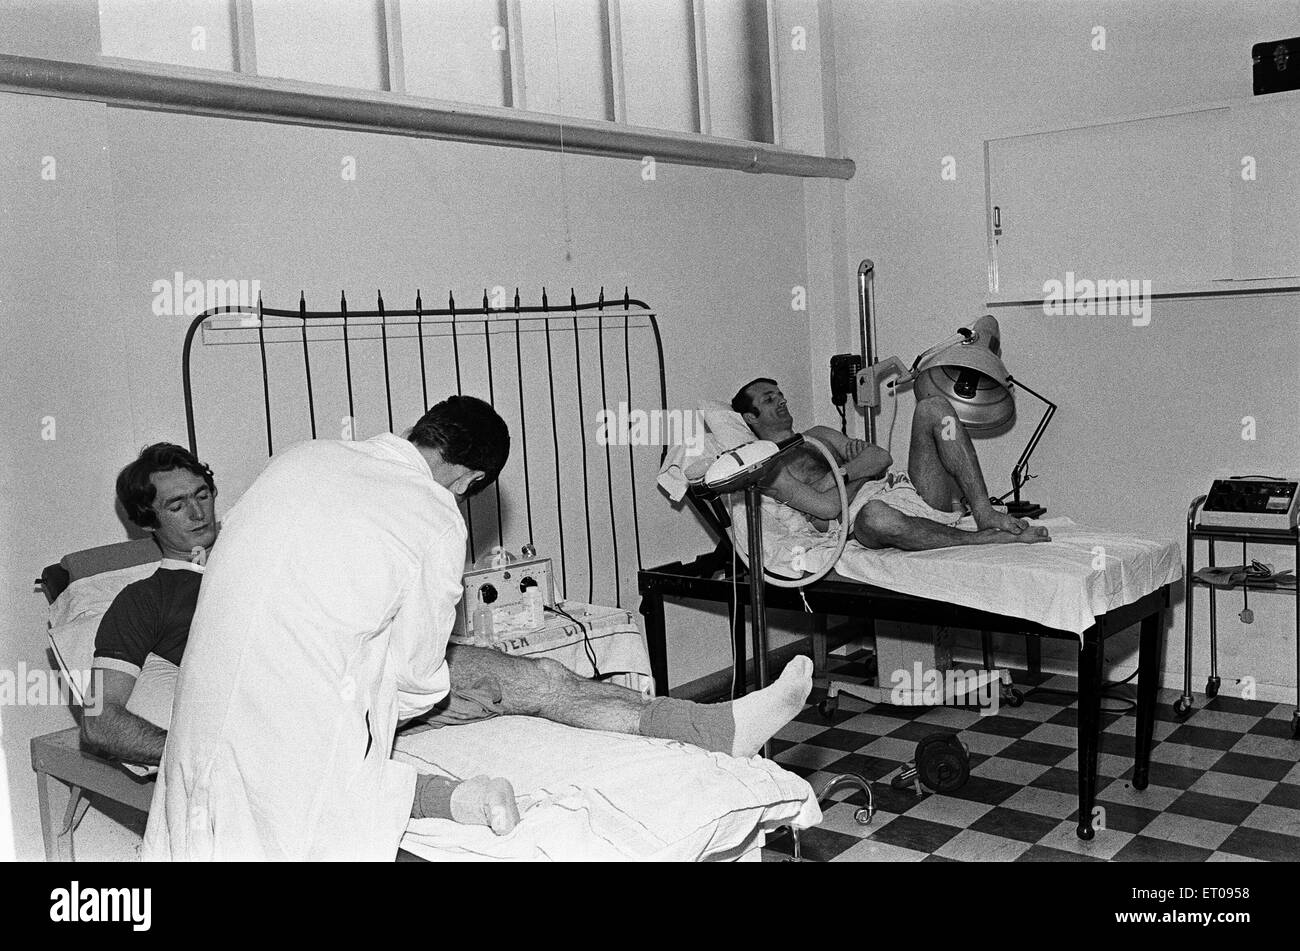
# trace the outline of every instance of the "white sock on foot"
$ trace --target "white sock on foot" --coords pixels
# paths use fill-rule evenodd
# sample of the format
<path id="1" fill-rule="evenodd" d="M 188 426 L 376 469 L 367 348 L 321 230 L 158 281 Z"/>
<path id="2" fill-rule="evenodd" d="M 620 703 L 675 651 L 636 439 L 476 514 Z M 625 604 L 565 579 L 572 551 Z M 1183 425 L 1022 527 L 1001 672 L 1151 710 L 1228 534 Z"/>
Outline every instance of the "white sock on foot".
<path id="1" fill-rule="evenodd" d="M 732 755 L 746 757 L 756 754 L 768 740 L 800 712 L 811 690 L 813 665 L 810 658 L 799 655 L 787 665 L 776 682 L 761 690 L 747 695 L 733 702 L 732 707 L 735 723 L 735 730 Z"/>

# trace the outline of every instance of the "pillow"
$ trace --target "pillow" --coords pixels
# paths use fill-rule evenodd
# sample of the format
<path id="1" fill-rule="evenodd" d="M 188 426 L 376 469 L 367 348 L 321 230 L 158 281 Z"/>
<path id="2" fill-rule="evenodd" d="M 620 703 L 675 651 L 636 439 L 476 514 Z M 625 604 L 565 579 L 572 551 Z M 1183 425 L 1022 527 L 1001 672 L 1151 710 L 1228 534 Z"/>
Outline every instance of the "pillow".
<path id="1" fill-rule="evenodd" d="M 813 791 L 806 781 L 764 758 L 741 759 L 672 741 L 573 728 L 532 717 L 505 716 L 470 724 L 398 734 L 394 756 L 424 772 L 461 777 L 489 774 L 510 780 L 519 798 L 521 822 L 509 835 L 497 836 L 485 827 L 461 825 L 444 819 L 412 820 L 401 847 L 430 860 L 680 861 L 734 859 L 763 843 L 766 832 L 791 822 L 804 829 L 822 820 Z"/>
<path id="2" fill-rule="evenodd" d="M 142 538 L 69 553 L 60 562 L 73 581 L 86 578 L 93 575 L 148 563 L 157 563 L 161 556 L 158 546 L 152 538 Z"/>
<path id="3" fill-rule="evenodd" d="M 85 707 L 84 686 L 88 686 L 93 667 L 95 641 L 100 621 L 117 594 L 130 583 L 148 577 L 158 569 L 159 560 L 96 573 L 72 582 L 50 608 L 48 635 L 53 655 L 76 703 Z M 172 702 L 179 668 L 151 652 L 147 657 L 125 709 L 164 729 L 169 729 Z M 157 767 L 123 763 L 126 768 L 141 777 L 156 773 Z"/>
<path id="4" fill-rule="evenodd" d="M 72 582 L 50 608 L 48 635 L 53 654 L 79 705 L 85 705 L 81 686 L 93 665 L 95 639 L 100 621 L 117 594 L 129 584 L 153 574 L 160 562 L 156 561 L 98 573 Z"/>
<path id="5" fill-rule="evenodd" d="M 705 400 L 700 405 L 700 411 L 709 432 L 713 435 L 723 452 L 757 439 L 740 414 L 735 412 L 729 404 L 713 400 Z"/>

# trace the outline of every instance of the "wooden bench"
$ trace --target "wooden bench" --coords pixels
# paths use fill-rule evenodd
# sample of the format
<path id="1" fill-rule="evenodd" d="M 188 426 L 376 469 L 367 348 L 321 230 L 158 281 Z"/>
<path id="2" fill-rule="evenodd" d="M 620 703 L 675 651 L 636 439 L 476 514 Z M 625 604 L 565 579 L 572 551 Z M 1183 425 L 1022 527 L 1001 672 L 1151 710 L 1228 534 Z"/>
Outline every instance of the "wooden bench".
<path id="1" fill-rule="evenodd" d="M 32 766 L 37 775 L 39 812 L 47 861 L 75 861 L 74 832 L 89 806 L 87 794 L 94 793 L 147 815 L 155 786 L 153 777 L 139 778 L 118 763 L 81 749 L 79 728 L 73 727 L 34 738 L 31 742 Z M 56 781 L 70 788 L 70 798 L 57 831 L 51 808 L 51 792 Z"/>

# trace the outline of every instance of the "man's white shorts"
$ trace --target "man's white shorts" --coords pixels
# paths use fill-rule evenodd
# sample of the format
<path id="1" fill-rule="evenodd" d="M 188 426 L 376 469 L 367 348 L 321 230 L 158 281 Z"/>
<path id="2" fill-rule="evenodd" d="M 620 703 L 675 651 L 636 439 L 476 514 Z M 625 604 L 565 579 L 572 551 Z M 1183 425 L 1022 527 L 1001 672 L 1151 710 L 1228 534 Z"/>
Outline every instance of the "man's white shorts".
<path id="1" fill-rule="evenodd" d="M 865 483 L 857 492 L 849 505 L 848 517 L 851 528 L 860 510 L 871 500 L 878 499 L 905 515 L 924 518 L 949 526 L 955 526 L 965 515 L 961 512 L 947 512 L 936 509 L 928 504 L 917 491 L 907 473 L 890 471 L 883 478 Z"/>

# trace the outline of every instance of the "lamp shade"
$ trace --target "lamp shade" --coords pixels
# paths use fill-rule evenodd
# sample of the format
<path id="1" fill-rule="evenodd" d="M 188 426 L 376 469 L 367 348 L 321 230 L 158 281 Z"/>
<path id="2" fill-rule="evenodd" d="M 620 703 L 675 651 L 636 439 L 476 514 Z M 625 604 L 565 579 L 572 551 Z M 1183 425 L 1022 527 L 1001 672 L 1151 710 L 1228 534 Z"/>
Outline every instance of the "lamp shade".
<path id="1" fill-rule="evenodd" d="M 924 356 L 917 367 L 914 393 L 918 399 L 934 395 L 945 396 L 953 405 L 959 418 L 969 430 L 997 429 L 1015 418 L 1015 406 L 1010 375 L 1000 359 L 1000 340 L 997 322 L 992 316 L 985 316 L 976 321 L 967 337 Z"/>

